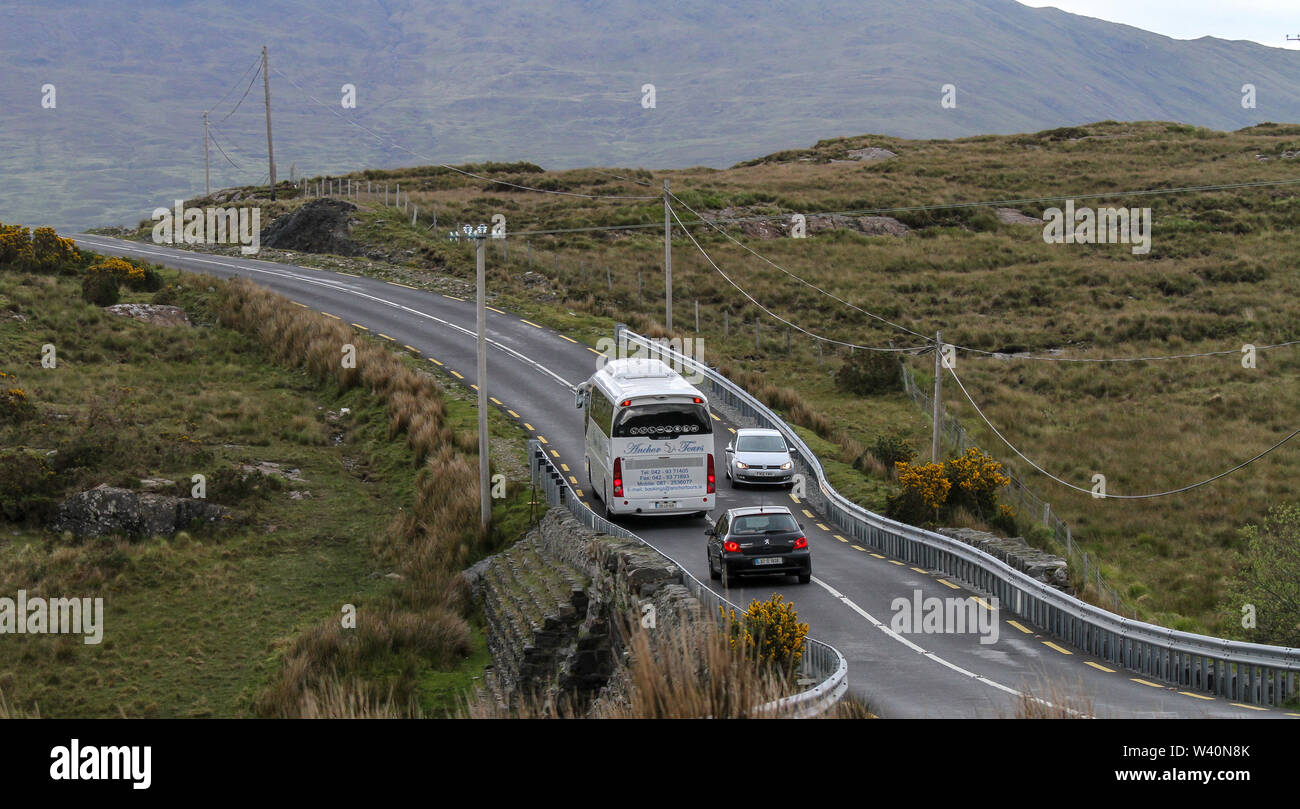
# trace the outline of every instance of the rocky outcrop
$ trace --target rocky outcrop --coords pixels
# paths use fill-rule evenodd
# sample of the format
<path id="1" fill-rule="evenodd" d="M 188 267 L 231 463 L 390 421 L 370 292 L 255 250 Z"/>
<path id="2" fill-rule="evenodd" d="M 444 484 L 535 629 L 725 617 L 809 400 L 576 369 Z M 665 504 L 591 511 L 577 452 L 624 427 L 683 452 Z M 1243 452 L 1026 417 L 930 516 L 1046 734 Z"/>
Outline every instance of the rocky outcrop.
<path id="1" fill-rule="evenodd" d="M 280 216 L 261 232 L 261 243 L 264 247 L 314 253 L 326 253 L 345 256 L 361 255 L 362 250 L 351 238 L 351 228 L 356 223 L 355 212 L 359 209 L 354 205 L 344 201 L 332 199 L 317 199 L 303 205 L 295 211 Z"/>
<path id="2" fill-rule="evenodd" d="M 77 536 L 92 537 L 119 535 L 135 538 L 158 536 L 170 537 L 178 531 L 192 527 L 196 523 L 216 523 L 232 516 L 230 509 L 201 500 L 131 490 L 101 485 L 93 489 L 73 495 L 60 504 L 50 527 L 57 532 L 68 531 Z"/>
<path id="3" fill-rule="evenodd" d="M 191 326 L 192 324 L 183 310 L 175 306 L 138 303 L 126 303 L 105 307 L 105 311 L 114 314 L 131 318 L 154 325 L 165 326 Z"/>
<path id="4" fill-rule="evenodd" d="M 884 148 L 876 147 L 868 147 L 861 149 L 849 150 L 846 155 L 848 159 L 866 162 L 870 162 L 888 159 L 896 156 L 896 153 Z"/>
<path id="5" fill-rule="evenodd" d="M 1064 559 L 1031 546 L 1021 537 L 1003 538 L 990 533 L 964 528 L 938 528 L 936 532 L 977 548 L 1036 579 L 1061 591 L 1070 592 L 1068 561 Z"/>
<path id="6" fill-rule="evenodd" d="M 1009 224 L 1042 225 L 1044 220 L 1029 216 L 1017 210 L 1012 208 L 996 208 L 994 212 L 1000 223 Z"/>
<path id="7" fill-rule="evenodd" d="M 642 543 L 600 535 L 580 524 L 567 509 L 553 507 L 528 535 L 508 550 L 476 564 L 464 573 L 488 624 L 488 645 L 494 661 L 490 684 L 500 702 L 507 704 L 521 697 L 539 695 L 548 700 L 567 700 L 570 710 L 580 713 L 598 696 L 613 700 L 625 685 L 614 675 L 623 656 L 623 628 L 652 614 L 656 629 L 671 629 L 676 622 L 696 620 L 700 606 L 683 585 L 680 569 Z"/>

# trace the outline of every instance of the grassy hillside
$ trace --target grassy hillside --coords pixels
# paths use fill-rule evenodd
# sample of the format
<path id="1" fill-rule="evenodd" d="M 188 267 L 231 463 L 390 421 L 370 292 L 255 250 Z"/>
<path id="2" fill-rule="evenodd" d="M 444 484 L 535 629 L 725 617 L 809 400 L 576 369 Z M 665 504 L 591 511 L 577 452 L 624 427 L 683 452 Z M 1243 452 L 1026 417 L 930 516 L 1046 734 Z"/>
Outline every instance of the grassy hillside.
<path id="1" fill-rule="evenodd" d="M 697 210 L 754 216 L 1096 194 L 1078 205 L 1151 207 L 1154 221 L 1151 253 L 1134 256 L 1127 245 L 1045 245 L 1041 226 L 1003 224 L 987 206 L 891 212 L 912 230 L 907 236 L 866 236 L 843 229 L 811 234 L 807 240 L 751 238 L 732 226 L 730 233 L 778 265 L 850 302 L 928 336 L 942 328 L 945 341 L 977 349 L 1096 358 L 1230 351 L 1296 338 L 1296 225 L 1300 223 L 1300 188 L 1285 186 L 1131 197 L 1107 196 L 1121 190 L 1299 179 L 1300 126 L 1264 125 L 1230 133 L 1159 122 L 1101 123 L 1034 134 L 923 141 L 874 136 L 826 140 L 723 170 L 541 172 L 518 166 L 491 174 L 517 183 L 585 193 L 653 194 L 666 178 L 683 201 Z M 1261 352 L 1256 370 L 1243 369 L 1238 356 L 1116 364 L 1034 362 L 958 353 L 958 372 L 988 415 L 1022 451 L 1054 473 L 1088 489 L 1093 473 L 1105 474 L 1112 495 L 1168 490 L 1210 477 L 1263 450 L 1293 429 L 1300 393 L 1293 381 L 1300 359 L 1294 347 Z M 661 206 L 656 202 L 603 202 L 519 192 L 427 167 L 355 175 L 360 181 L 400 183 L 419 207 L 421 222 L 363 200 L 356 237 L 367 245 L 369 258 L 310 257 L 303 260 L 437 287 L 471 278 L 471 252 L 439 235 L 459 222 L 480 222 L 502 212 L 512 233 L 645 222 L 647 229 L 523 236 L 491 245 L 489 287 L 531 316 L 596 340 L 616 319 L 652 329 L 663 317 Z M 1142 501 L 1094 500 L 1037 476 L 978 424 L 975 414 L 950 384 L 945 399 L 990 452 L 1010 466 L 1048 501 L 1144 616 L 1180 628 L 1225 632 L 1234 626 L 1221 600 L 1240 545 L 1237 530 L 1292 496 L 1288 482 L 1300 471 L 1300 450 L 1288 446 L 1234 476 L 1187 494 Z M 900 433 L 924 454 L 928 447 L 929 420 L 899 392 L 854 396 L 835 384 L 847 352 L 824 347 L 759 313 L 680 236 L 674 241 L 675 323 L 679 334 L 695 335 L 694 306 L 698 302 L 707 358 L 758 384 L 772 402 L 840 447 L 838 474 L 875 508 L 895 485 L 864 449 Z M 805 286 L 704 227 L 692 231 L 721 268 L 766 307 L 820 335 L 866 345 L 916 345 L 918 338 L 888 327 Z M 866 164 L 845 159 L 850 150 L 868 146 L 890 148 L 898 157 Z M 1023 214 L 1040 218 L 1049 201 L 1011 205 Z M 912 361 L 924 385 L 931 360 Z M 1032 534 L 1033 515 L 1021 515 L 1022 529 Z M 431 233 L 428 213 L 436 208 L 439 228 Z"/>
<path id="2" fill-rule="evenodd" d="M 440 553 L 416 540 L 421 529 L 394 523 L 394 514 L 438 514 L 423 466 L 430 449 L 456 459 L 475 421 L 474 408 L 460 393 L 404 384 L 409 395 L 440 396 L 441 425 L 413 443 L 373 375 L 367 385 L 321 379 L 317 368 L 290 361 L 294 341 L 277 340 L 274 352 L 236 313 L 275 304 L 271 296 L 237 298 L 237 289 L 214 279 L 175 279 L 157 293 L 125 291 L 124 301 L 163 301 L 183 306 L 195 327 L 150 326 L 81 302 L 79 279 L 69 275 L 21 272 L 0 266 L 0 364 L 8 406 L 20 390 L 23 408 L 5 407 L 0 422 L 0 594 L 103 597 L 105 630 L 102 645 L 84 645 L 79 636 L 0 635 L 0 691 L 13 710 L 49 717 L 290 715 L 337 710 L 331 699 L 373 709 L 439 715 L 453 710 L 488 660 L 482 632 L 453 587 L 426 587 L 519 530 L 524 485 L 508 486 L 515 497 L 496 504 L 497 533 L 458 553 Z M 168 479 L 162 490 L 187 496 L 194 473 L 207 475 L 209 500 L 234 508 L 234 519 L 213 528 L 195 528 L 172 537 L 82 539 L 45 530 L 42 523 L 62 496 L 103 483 L 141 490 L 145 479 Z M 358 334 L 362 367 L 387 379 L 417 378 L 414 366 Z M 503 454 L 499 461 L 512 483 L 519 484 L 518 431 L 494 419 Z M 344 604 L 358 607 L 358 630 L 338 630 Z M 311 334 L 311 321 L 291 326 L 283 317 L 267 319 L 284 333 Z M 43 344 L 56 345 L 58 366 L 47 370 L 39 364 Z M 247 467 L 276 463 L 285 474 L 249 472 Z M 311 659 L 321 667 L 287 670 L 286 661 Z M 323 329 L 333 324 L 303 312 Z"/>

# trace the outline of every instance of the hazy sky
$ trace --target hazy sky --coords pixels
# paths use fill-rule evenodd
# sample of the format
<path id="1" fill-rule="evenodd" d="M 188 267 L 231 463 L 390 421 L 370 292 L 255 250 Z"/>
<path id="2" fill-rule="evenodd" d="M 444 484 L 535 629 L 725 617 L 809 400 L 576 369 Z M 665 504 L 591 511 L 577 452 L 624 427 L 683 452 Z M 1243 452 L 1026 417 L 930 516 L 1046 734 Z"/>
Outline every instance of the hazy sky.
<path id="1" fill-rule="evenodd" d="M 1273 47 L 1300 48 L 1300 42 L 1286 42 L 1285 35 L 1300 36 L 1300 4 L 1293 0 L 1137 0 L 1018 0 L 1026 5 L 1036 7 L 1051 6 L 1068 12 L 1130 25 L 1178 39 L 1193 39 L 1208 35 L 1224 39 L 1250 40 Z"/>

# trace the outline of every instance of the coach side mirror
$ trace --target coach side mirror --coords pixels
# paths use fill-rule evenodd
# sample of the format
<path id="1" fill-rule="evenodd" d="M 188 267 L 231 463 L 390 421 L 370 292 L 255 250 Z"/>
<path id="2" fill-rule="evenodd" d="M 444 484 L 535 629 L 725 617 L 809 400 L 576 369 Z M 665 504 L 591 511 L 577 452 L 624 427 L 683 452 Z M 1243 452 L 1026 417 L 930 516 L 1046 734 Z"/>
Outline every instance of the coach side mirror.
<path id="1" fill-rule="evenodd" d="M 580 388 L 575 389 L 575 409 L 582 409 L 584 405 L 584 391 Z"/>
<path id="2" fill-rule="evenodd" d="M 726 452 L 732 452 L 734 451 L 732 443 L 728 443 L 725 449 Z"/>

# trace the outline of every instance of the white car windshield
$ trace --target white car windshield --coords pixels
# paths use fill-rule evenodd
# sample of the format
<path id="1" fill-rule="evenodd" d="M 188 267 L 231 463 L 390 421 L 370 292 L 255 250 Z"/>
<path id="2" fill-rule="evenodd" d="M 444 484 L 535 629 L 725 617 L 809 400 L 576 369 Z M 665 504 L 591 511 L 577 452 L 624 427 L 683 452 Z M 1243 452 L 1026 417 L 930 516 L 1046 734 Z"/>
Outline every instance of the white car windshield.
<path id="1" fill-rule="evenodd" d="M 736 440 L 736 451 L 747 452 L 774 453 L 787 453 L 787 447 L 782 436 L 764 435 L 743 435 Z"/>

